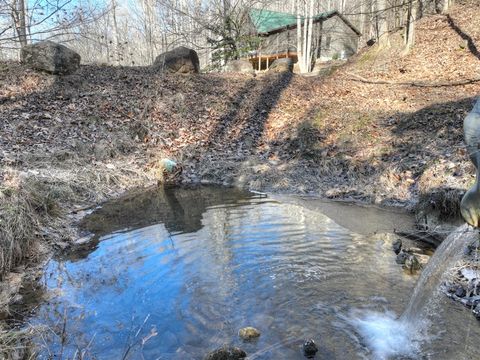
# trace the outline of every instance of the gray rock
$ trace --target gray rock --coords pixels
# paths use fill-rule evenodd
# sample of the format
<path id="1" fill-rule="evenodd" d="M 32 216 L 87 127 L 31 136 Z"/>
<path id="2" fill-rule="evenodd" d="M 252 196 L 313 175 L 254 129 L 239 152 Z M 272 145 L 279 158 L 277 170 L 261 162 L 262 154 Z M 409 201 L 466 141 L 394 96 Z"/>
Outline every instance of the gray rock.
<path id="1" fill-rule="evenodd" d="M 257 338 L 261 335 L 260 331 L 252 327 L 247 327 L 240 329 L 238 334 L 240 338 L 241 338 L 244 340 L 250 340 L 256 338 Z"/>
<path id="2" fill-rule="evenodd" d="M 64 75 L 73 73 L 79 68 L 81 59 L 79 54 L 63 45 L 49 41 L 44 41 L 26 46 L 21 50 L 21 58 L 23 63 L 36 70 L 45 71 L 52 74 L 59 74 Z"/>
<path id="3" fill-rule="evenodd" d="M 408 258 L 409 254 L 404 252 L 401 252 L 401 253 L 397 255 L 396 260 L 395 260 L 397 264 L 405 264 L 406 259 Z"/>
<path id="4" fill-rule="evenodd" d="M 207 354 L 204 358 L 204 360 L 238 360 L 246 358 L 247 354 L 241 349 L 237 347 L 232 347 L 224 346 L 211 352 Z"/>
<path id="5" fill-rule="evenodd" d="M 244 60 L 238 59 L 240 60 L 233 60 L 229 62 L 226 66 L 226 71 L 229 72 L 234 72 L 243 73 L 254 74 L 255 72 L 253 68 L 253 66 L 248 60 Z"/>
<path id="6" fill-rule="evenodd" d="M 153 67 L 156 71 L 165 71 L 175 73 L 189 74 L 190 73 L 199 73 L 199 59 L 197 53 L 193 50 L 182 46 L 176 48 L 172 50 L 161 54 L 156 58 L 154 62 Z"/>
<path id="7" fill-rule="evenodd" d="M 402 240 L 400 239 L 398 239 L 394 241 L 392 245 L 394 251 L 397 256 L 400 252 L 402 247 Z"/>
<path id="8" fill-rule="evenodd" d="M 283 59 L 278 59 L 274 61 L 267 71 L 270 73 L 278 73 L 289 72 L 293 72 L 293 66 L 294 68 L 293 61 L 289 58 L 281 58 Z"/>

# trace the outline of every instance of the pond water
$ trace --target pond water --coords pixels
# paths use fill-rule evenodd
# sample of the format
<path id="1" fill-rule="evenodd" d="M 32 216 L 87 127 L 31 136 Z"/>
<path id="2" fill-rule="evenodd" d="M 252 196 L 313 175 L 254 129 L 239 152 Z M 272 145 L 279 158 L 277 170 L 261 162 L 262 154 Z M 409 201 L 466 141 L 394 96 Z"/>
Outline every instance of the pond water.
<path id="1" fill-rule="evenodd" d="M 407 215 L 382 209 L 366 208 L 287 197 L 272 198 L 231 189 L 202 187 L 193 189 L 156 189 L 108 203 L 85 219 L 83 226 L 95 234 L 94 246 L 48 262 L 45 280 L 47 298 L 35 311 L 29 322 L 47 328 L 37 340 L 41 358 L 126 359 L 202 359 L 207 352 L 225 344 L 240 346 L 248 353 L 250 359 L 304 359 L 301 346 L 305 339 L 314 339 L 319 348 L 316 359 L 480 359 L 479 325 L 467 309 L 446 299 L 439 301 L 437 314 L 428 330 L 428 340 L 398 338 L 395 320 L 408 303 L 418 277 L 405 273 L 396 262 L 391 243 L 397 238 L 391 234 L 394 228 L 409 227 L 413 222 Z M 243 342 L 237 335 L 239 328 L 253 326 L 262 332 L 255 342 Z M 371 331 L 380 333 L 381 343 L 373 344 L 367 339 Z M 367 318 L 369 326 L 363 330 Z"/>

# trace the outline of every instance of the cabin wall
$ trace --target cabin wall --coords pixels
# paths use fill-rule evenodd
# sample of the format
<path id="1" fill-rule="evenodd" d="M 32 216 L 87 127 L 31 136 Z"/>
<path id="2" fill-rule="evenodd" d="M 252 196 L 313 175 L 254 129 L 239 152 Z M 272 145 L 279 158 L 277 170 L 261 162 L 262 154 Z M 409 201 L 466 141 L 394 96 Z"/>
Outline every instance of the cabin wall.
<path id="1" fill-rule="evenodd" d="M 263 38 L 260 49 L 260 53 L 265 54 L 281 54 L 289 52 L 296 52 L 296 29 L 290 29 L 285 31 L 273 34 Z"/>
<path id="2" fill-rule="evenodd" d="M 356 53 L 358 48 L 358 37 L 356 33 L 337 16 L 325 20 L 314 24 L 313 40 L 312 47 L 315 54 L 315 58 L 324 61 L 330 60 L 334 58 L 341 58 L 342 55 L 347 58 Z M 258 53 L 265 55 L 270 54 L 284 54 L 288 52 L 293 53 L 297 53 L 297 29 L 293 28 L 264 37 Z M 302 39 L 304 29 L 302 25 Z"/>
<path id="3" fill-rule="evenodd" d="M 337 16 L 335 16 L 323 22 L 320 50 L 318 58 L 323 61 L 339 58 L 347 58 L 353 55 L 357 52 L 359 38 L 357 34 Z"/>

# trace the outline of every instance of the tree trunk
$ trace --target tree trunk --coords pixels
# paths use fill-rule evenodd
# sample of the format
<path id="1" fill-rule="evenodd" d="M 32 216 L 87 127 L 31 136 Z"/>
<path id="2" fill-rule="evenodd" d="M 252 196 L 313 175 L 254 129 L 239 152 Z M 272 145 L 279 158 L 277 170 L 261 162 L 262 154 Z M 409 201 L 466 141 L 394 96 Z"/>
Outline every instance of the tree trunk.
<path id="1" fill-rule="evenodd" d="M 447 13 L 451 5 L 453 5 L 453 0 L 443 0 L 442 13 L 443 14 Z"/>
<path id="2" fill-rule="evenodd" d="M 304 9 L 303 34 L 303 46 L 302 50 L 303 56 L 303 71 L 301 72 L 308 72 L 307 65 L 308 54 L 307 51 L 307 40 L 308 20 L 308 13 L 306 0 L 304 4 Z"/>
<path id="3" fill-rule="evenodd" d="M 21 48 L 25 47 L 28 43 L 27 37 L 26 16 L 26 7 L 25 0 L 17 0 L 13 2 L 12 17 L 14 21 L 15 28 Z"/>
<path id="4" fill-rule="evenodd" d="M 388 26 L 387 17 L 387 0 L 378 0 L 377 4 L 378 4 L 377 8 L 378 18 L 378 35 L 379 45 L 382 47 L 388 47 L 390 43 L 389 42 Z"/>
<path id="5" fill-rule="evenodd" d="M 415 41 L 415 25 L 417 9 L 417 6 L 413 0 L 410 0 L 410 1 L 408 5 L 408 16 L 406 30 L 406 34 L 405 38 L 406 48 L 407 52 L 414 45 Z"/>
<path id="6" fill-rule="evenodd" d="M 296 0 L 297 23 L 297 62 L 300 68 L 300 72 L 304 72 L 303 52 L 302 51 L 303 47 L 302 42 L 302 27 L 301 29 L 302 24 L 300 6 L 300 1 L 302 0 Z"/>
<path id="7" fill-rule="evenodd" d="M 313 28 L 314 4 L 314 0 L 310 0 L 309 19 L 307 33 L 308 31 L 307 40 L 306 61 L 306 71 L 309 72 L 311 71 L 312 55 L 312 48 Z"/>
<path id="8" fill-rule="evenodd" d="M 117 20 L 116 15 L 116 9 L 117 5 L 115 0 L 111 0 L 112 12 L 112 26 L 113 48 L 113 57 L 112 61 L 114 65 L 119 65 L 120 61 L 119 36 Z"/>

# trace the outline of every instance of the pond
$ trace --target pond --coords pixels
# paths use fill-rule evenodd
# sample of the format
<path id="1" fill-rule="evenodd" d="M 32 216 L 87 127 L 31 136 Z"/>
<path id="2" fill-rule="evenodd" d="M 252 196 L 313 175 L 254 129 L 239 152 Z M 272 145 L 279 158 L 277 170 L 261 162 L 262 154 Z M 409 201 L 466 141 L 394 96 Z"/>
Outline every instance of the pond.
<path id="1" fill-rule="evenodd" d="M 370 346 L 355 323 L 359 314 L 401 314 L 409 300 L 418 277 L 407 273 L 397 264 L 392 249 L 393 229 L 409 228 L 414 223 L 408 215 L 383 209 L 356 206 L 289 197 L 269 197 L 233 189 L 202 187 L 190 189 L 175 188 L 157 189 L 128 196 L 106 204 L 85 219 L 82 225 L 96 236 L 91 247 L 49 261 L 45 276 L 46 300 L 36 309 L 29 322 L 48 329 L 37 340 L 41 359 L 58 358 L 111 359 L 202 359 L 209 351 L 228 343 L 245 349 L 251 359 L 303 359 L 302 344 L 306 339 L 314 339 L 319 349 L 316 359 L 370 359 L 374 358 L 411 359 L 480 359 L 479 326 L 468 310 L 446 299 L 438 304 L 438 314 L 429 330 L 430 340 L 419 342 L 415 350 L 395 353 Z M 253 326 L 261 331 L 261 336 L 253 342 L 243 342 L 238 336 L 239 328 Z"/>

